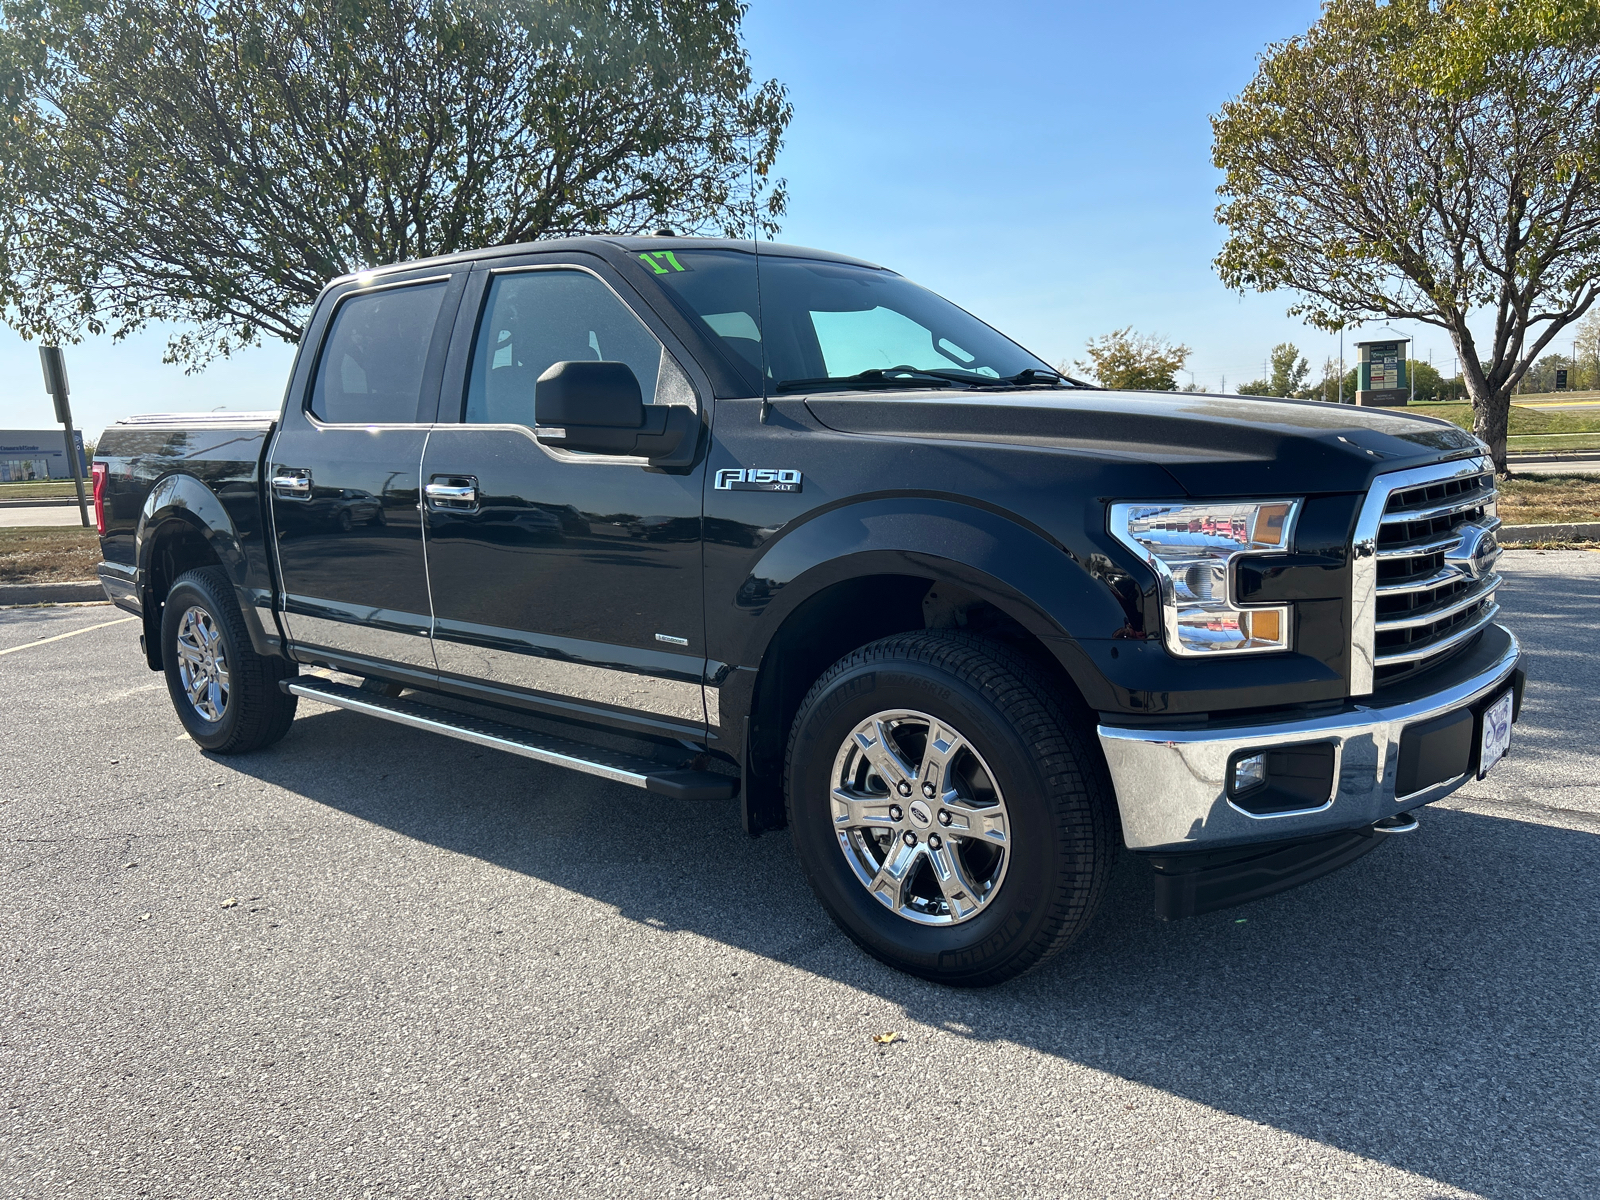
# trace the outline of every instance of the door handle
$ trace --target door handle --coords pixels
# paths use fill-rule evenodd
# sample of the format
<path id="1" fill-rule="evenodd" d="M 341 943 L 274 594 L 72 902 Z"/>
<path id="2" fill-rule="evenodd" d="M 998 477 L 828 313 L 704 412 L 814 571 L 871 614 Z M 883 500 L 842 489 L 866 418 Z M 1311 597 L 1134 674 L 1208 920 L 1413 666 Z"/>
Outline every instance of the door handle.
<path id="1" fill-rule="evenodd" d="M 447 482 L 431 481 L 425 485 L 424 491 L 430 505 L 436 508 L 457 511 L 476 508 L 478 504 L 477 482 L 473 478 L 461 482 Z"/>
<path id="2" fill-rule="evenodd" d="M 293 472 L 282 474 L 275 474 L 272 480 L 273 490 L 282 495 L 300 498 L 309 498 L 312 488 L 312 480 L 309 472 Z"/>

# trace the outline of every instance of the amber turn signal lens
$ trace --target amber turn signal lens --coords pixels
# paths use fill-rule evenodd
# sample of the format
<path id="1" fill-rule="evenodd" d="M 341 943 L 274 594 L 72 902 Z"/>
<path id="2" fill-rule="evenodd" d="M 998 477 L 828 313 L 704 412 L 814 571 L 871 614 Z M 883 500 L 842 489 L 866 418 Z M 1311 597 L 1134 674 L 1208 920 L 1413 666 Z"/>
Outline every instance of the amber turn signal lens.
<path id="1" fill-rule="evenodd" d="M 1244 617 L 1245 631 L 1250 639 L 1279 644 L 1282 640 L 1282 615 L 1279 609 L 1248 612 Z"/>
<path id="2" fill-rule="evenodd" d="M 1286 504 L 1261 505 L 1257 510 L 1252 535 L 1252 544 L 1265 547 L 1280 547 L 1284 545 L 1284 538 L 1287 521 L 1293 506 Z"/>

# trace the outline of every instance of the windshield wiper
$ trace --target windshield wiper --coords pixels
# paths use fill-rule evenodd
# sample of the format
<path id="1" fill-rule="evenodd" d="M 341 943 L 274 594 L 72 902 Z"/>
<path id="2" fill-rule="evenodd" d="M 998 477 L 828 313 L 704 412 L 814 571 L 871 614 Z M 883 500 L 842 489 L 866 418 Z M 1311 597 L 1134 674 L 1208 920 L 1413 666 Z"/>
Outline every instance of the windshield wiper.
<path id="1" fill-rule="evenodd" d="M 977 386 L 1000 387 L 1013 387 L 1040 386 L 1057 387 L 1064 383 L 1074 386 L 1084 387 L 1090 386 L 1054 371 L 1029 368 L 1007 377 L 981 379 Z"/>
<path id="2" fill-rule="evenodd" d="M 776 384 L 774 390 L 778 392 L 808 390 L 870 388 L 894 388 L 962 385 L 977 386 L 981 378 L 952 372 L 922 370 L 908 367 L 894 367 L 883 369 L 870 369 L 851 376 L 784 380 Z"/>

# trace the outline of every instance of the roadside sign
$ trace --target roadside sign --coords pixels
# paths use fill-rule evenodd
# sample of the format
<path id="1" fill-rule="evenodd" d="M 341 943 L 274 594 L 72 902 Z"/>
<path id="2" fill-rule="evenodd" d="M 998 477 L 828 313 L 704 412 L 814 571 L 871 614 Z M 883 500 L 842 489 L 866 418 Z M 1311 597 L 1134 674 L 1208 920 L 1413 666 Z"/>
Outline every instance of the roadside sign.
<path id="1" fill-rule="evenodd" d="M 90 526 L 80 453 L 72 425 L 69 400 L 69 388 L 62 350 L 57 346 L 41 346 L 40 354 L 46 390 L 53 398 L 57 421 L 64 426 L 65 449 L 70 462 L 77 495 L 82 523 L 86 529 Z"/>

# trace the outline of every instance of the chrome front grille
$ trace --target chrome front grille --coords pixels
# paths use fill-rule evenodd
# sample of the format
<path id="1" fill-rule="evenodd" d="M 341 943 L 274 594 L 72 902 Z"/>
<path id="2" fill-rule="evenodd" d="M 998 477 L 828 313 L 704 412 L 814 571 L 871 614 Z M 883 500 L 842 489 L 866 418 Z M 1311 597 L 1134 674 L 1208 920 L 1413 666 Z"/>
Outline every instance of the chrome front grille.
<path id="1" fill-rule="evenodd" d="M 1494 593 L 1501 580 L 1493 569 L 1499 554 L 1493 532 L 1498 526 L 1493 466 L 1485 457 L 1382 475 L 1370 491 L 1357 522 L 1352 605 L 1352 692 L 1364 695 L 1397 678 L 1426 669 L 1464 647 L 1498 612 Z"/>

